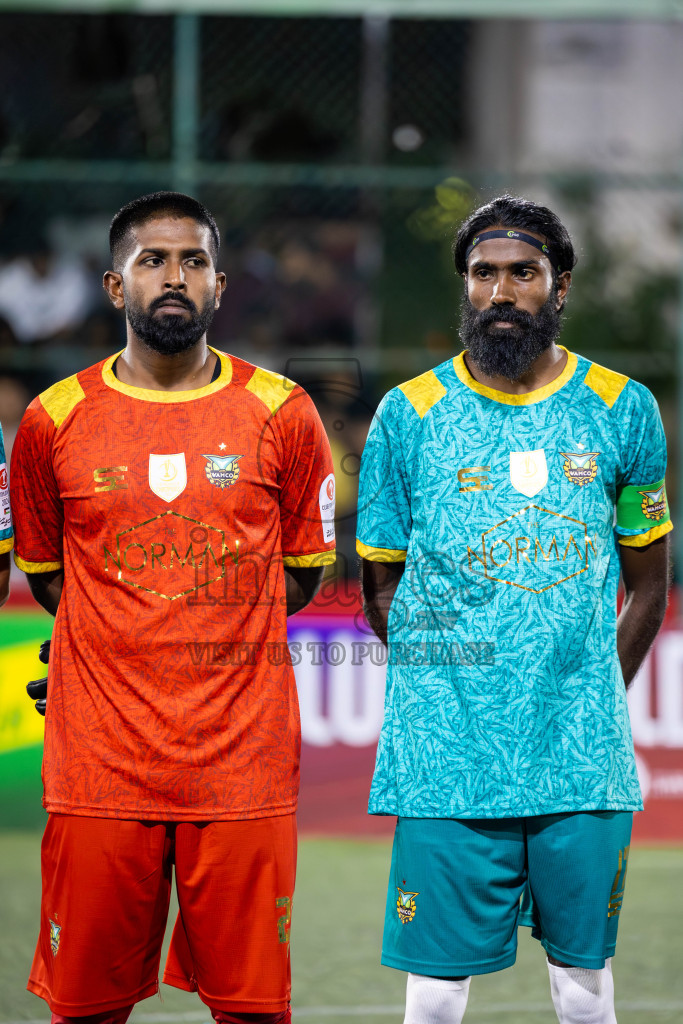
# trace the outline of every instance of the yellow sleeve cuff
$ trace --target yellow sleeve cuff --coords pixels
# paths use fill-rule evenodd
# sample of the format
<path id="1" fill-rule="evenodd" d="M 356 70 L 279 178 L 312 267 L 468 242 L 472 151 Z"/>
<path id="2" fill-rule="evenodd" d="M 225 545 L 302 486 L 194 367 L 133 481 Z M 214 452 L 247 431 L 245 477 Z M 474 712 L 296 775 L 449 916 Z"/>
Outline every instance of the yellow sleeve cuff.
<path id="1" fill-rule="evenodd" d="M 336 563 L 336 553 L 335 549 L 331 549 L 316 553 L 301 555 L 283 555 L 283 563 L 285 567 L 319 567 L 330 564 Z"/>
<path id="2" fill-rule="evenodd" d="M 0 555 L 10 551 L 14 545 L 14 541 L 13 537 L 11 537 L 0 540 Z"/>
<path id="3" fill-rule="evenodd" d="M 670 532 L 673 528 L 672 521 L 655 526 L 644 534 L 632 536 L 621 536 L 617 539 L 620 545 L 628 547 L 644 547 L 650 544 L 654 541 Z"/>
<path id="4" fill-rule="evenodd" d="M 356 552 L 363 558 L 372 561 L 393 563 L 406 562 L 407 551 L 400 549 L 388 549 L 375 547 L 367 545 L 357 539 L 356 542 Z"/>
<path id="5" fill-rule="evenodd" d="M 63 567 L 62 561 L 46 562 L 37 562 L 27 561 L 18 556 L 15 551 L 14 560 L 18 568 L 27 573 L 40 573 L 54 571 Z"/>

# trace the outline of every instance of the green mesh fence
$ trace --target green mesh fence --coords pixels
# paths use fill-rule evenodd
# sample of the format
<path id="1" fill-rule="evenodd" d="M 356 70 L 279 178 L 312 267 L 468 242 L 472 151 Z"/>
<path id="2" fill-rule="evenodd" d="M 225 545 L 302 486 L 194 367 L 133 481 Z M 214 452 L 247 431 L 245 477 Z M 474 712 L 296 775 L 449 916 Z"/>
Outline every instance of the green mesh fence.
<path id="1" fill-rule="evenodd" d="M 47 250 L 82 262 L 92 288 L 86 314 L 54 337 L 18 344 L 0 318 L 0 405 L 2 379 L 18 382 L 28 396 L 123 345 L 123 325 L 104 301 L 98 282 L 107 266 L 106 231 L 113 212 L 133 197 L 160 188 L 184 187 L 213 210 L 223 233 L 222 261 L 229 287 L 209 336 L 215 344 L 263 365 L 290 372 L 309 385 L 324 415 L 346 483 L 341 506 L 352 510 L 357 462 L 370 414 L 385 389 L 436 364 L 458 350 L 457 323 L 461 291 L 448 253 L 453 232 L 471 207 L 508 188 L 548 203 L 568 222 L 580 253 L 562 342 L 648 384 L 660 400 L 670 438 L 675 439 L 676 347 L 678 334 L 681 185 L 677 179 L 585 173 L 553 177 L 502 175 L 474 162 L 470 67 L 476 50 L 477 23 L 465 20 L 235 17 L 174 18 L 167 16 L 2 13 L 0 17 L 0 272 L 17 257 Z M 341 532 L 352 536 L 352 515 Z"/>
<path id="2" fill-rule="evenodd" d="M 199 151 L 202 159 L 220 161 L 292 162 L 347 161 L 358 156 L 358 96 L 362 56 L 360 22 L 356 19 L 322 19 L 228 18 L 208 17 L 202 20 L 201 43 L 201 112 Z"/>
<path id="3" fill-rule="evenodd" d="M 161 159 L 168 157 L 170 141 L 172 20 L 164 17 L 130 17 L 118 15 L 4 14 L 0 16 L 0 151 L 4 160 L 35 158 L 58 158 L 67 160 L 124 159 Z"/>

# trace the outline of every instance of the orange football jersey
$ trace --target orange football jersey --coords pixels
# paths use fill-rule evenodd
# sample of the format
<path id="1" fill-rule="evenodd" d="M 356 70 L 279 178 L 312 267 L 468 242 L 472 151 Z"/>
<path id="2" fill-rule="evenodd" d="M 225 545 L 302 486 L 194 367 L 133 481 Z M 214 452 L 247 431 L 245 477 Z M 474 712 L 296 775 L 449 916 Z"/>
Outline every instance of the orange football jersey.
<path id="1" fill-rule="evenodd" d="M 84 815 L 162 820 L 238 819 L 288 813 L 296 807 L 300 734 L 296 687 L 286 645 L 285 566 L 314 566 L 334 562 L 334 479 L 328 441 L 311 400 L 301 388 L 281 376 L 219 352 L 220 376 L 203 389 L 169 392 L 134 388 L 119 381 L 112 370 L 115 356 L 51 387 L 29 405 L 14 445 L 11 480 L 17 566 L 29 573 L 64 567 L 64 587 L 55 623 L 50 660 L 43 773 L 46 810 Z"/>

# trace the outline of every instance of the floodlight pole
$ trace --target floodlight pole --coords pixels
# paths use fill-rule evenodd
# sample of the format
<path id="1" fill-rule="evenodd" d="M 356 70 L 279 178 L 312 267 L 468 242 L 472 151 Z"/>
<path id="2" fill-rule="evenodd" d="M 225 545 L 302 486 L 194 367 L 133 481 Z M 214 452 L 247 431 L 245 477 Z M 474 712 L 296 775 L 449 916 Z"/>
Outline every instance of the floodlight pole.
<path id="1" fill-rule="evenodd" d="M 364 15 L 362 23 L 362 34 L 363 44 L 360 92 L 360 120 L 359 129 L 361 156 L 365 164 L 381 164 L 385 158 L 386 141 L 388 94 L 387 71 L 390 24 L 388 17 L 375 15 Z"/>
<path id="2" fill-rule="evenodd" d="M 192 194 L 195 190 L 198 150 L 198 133 L 200 113 L 199 93 L 200 43 L 200 17 L 195 14 L 180 14 L 174 18 L 173 106 L 172 113 L 173 136 L 172 141 L 172 173 L 173 185 L 176 190 Z"/>

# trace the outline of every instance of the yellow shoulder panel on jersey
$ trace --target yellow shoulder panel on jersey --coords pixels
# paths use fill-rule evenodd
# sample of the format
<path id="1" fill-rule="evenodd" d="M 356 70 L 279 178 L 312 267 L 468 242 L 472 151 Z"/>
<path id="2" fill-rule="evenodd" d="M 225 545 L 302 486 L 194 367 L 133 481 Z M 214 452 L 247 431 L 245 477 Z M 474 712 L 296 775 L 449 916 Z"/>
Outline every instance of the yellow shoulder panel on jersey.
<path id="1" fill-rule="evenodd" d="M 604 401 L 608 408 L 612 408 L 629 380 L 627 376 L 603 367 L 596 363 L 592 363 L 586 375 L 584 382 L 590 388 Z"/>
<path id="2" fill-rule="evenodd" d="M 264 403 L 273 415 L 289 397 L 296 386 L 294 382 L 279 374 L 262 368 L 257 367 L 251 378 L 246 386 L 246 390 L 250 391 Z"/>
<path id="3" fill-rule="evenodd" d="M 431 370 L 403 384 L 399 385 L 399 389 L 404 393 L 421 419 L 446 394 L 447 390 L 432 370 Z"/>
<path id="4" fill-rule="evenodd" d="M 59 428 L 72 410 L 85 396 L 76 374 L 53 385 L 39 396 L 42 405 L 53 421 L 55 428 Z"/>

